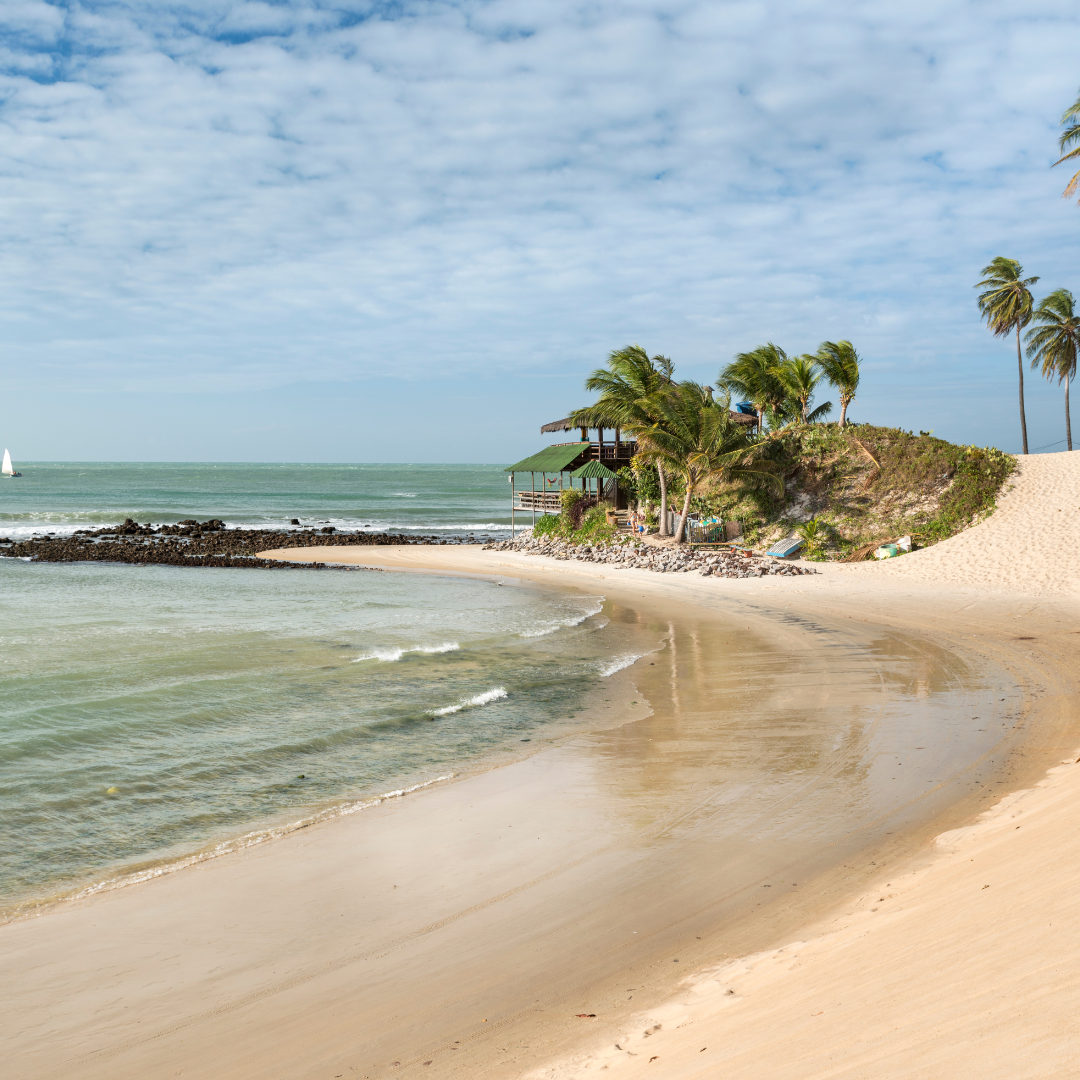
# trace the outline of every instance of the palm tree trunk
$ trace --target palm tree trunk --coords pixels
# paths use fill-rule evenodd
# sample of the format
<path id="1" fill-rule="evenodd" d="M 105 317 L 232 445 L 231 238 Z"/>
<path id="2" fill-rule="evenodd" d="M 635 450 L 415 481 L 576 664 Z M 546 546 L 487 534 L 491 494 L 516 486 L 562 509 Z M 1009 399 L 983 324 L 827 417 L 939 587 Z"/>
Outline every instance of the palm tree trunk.
<path id="1" fill-rule="evenodd" d="M 1028 455 L 1028 445 L 1024 399 L 1023 370 L 1020 336 L 1020 325 L 1017 321 L 1016 328 L 1016 334 L 1019 377 L 1019 399 L 1023 454 Z"/>
<path id="2" fill-rule="evenodd" d="M 666 476 L 663 467 L 658 465 L 658 476 L 661 495 L 659 531 L 660 536 L 668 536 L 667 521 L 667 508 L 668 504 Z"/>
<path id="3" fill-rule="evenodd" d="M 841 395 L 841 416 L 839 422 L 839 428 L 844 428 L 846 424 L 846 413 L 849 402 L 844 395 Z"/>
<path id="4" fill-rule="evenodd" d="M 1068 450 L 1072 451 L 1071 423 L 1070 414 L 1069 384 L 1070 379 L 1066 375 L 1065 384 L 1065 412 L 1066 424 L 1067 442 Z"/>
<path id="5" fill-rule="evenodd" d="M 681 518 L 675 536 L 675 543 L 682 543 L 685 533 L 685 527 L 688 515 L 692 491 L 692 485 L 687 481 L 686 490 Z"/>

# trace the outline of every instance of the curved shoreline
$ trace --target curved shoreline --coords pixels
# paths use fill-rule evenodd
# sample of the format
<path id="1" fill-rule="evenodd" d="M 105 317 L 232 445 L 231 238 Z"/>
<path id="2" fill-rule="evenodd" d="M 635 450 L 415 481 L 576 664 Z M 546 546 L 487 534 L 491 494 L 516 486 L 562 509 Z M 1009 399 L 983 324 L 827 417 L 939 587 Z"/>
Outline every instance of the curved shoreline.
<path id="1" fill-rule="evenodd" d="M 639 864 L 598 797 L 596 766 L 623 735 L 614 729 L 388 807 L 373 808 L 363 830 L 338 821 L 135 889 L 115 908 L 92 897 L 16 929 L 10 937 L 19 970 L 34 974 L 37 993 L 54 994 L 54 1039 L 22 1073 L 46 1076 L 60 1064 L 84 1077 L 149 1075 L 179 1053 L 192 1076 L 257 1076 L 287 1063 L 290 1074 L 320 1076 L 346 1062 L 367 1076 L 510 1076 L 572 1051 L 583 1033 L 575 1012 L 598 1013 L 589 1023 L 604 1025 L 671 995 L 679 972 L 765 947 L 811 921 L 867 880 L 868 863 L 907 859 L 945 823 L 959 825 L 986 802 L 982 792 L 946 791 L 945 804 L 896 836 L 878 836 L 845 849 L 867 855 L 855 866 L 782 859 L 775 866 L 799 865 L 803 895 L 778 897 L 762 909 L 737 890 L 725 899 L 706 876 L 679 887 L 685 912 L 672 924 L 660 893 L 634 867 Z M 868 617 L 864 588 L 836 590 L 826 577 L 721 581 L 579 567 L 458 548 L 356 550 L 355 561 L 390 569 L 502 576 L 606 593 L 626 608 L 668 611 L 677 624 L 714 623 L 716 602 L 731 605 L 751 624 L 776 628 L 790 641 L 813 641 L 822 619 L 840 628 Z M 127 961 L 148 964 L 162 941 L 206 939 L 171 962 L 166 980 L 179 988 L 132 1015 L 79 1020 L 94 989 L 87 970 L 73 979 L 70 950 L 84 940 L 89 921 L 103 926 L 146 925 Z M 904 634 L 942 638 L 978 652 L 986 642 L 964 645 L 967 631 L 986 628 L 986 610 L 954 626 L 956 597 L 927 617 L 926 600 L 894 596 L 892 615 L 877 614 Z M 555 978 L 535 961 L 547 932 L 536 917 L 557 919 L 562 949 L 573 941 L 594 976 Z M 647 941 L 610 949 L 604 939 L 619 911 L 644 911 L 657 903 Z M 480 1004 L 509 970 L 504 1012 L 468 1018 L 470 994 Z M 541 853 L 502 851 L 507 825 L 538 830 Z M 707 850 L 689 839 L 655 867 L 675 876 Z M 238 901 L 255 936 L 249 945 L 203 927 L 236 921 Z M 620 880 L 633 886 L 618 904 L 584 905 L 567 920 L 561 912 L 598 891 L 618 897 Z M 412 1031 L 412 1053 L 388 1057 L 388 1031 Z M 96 973 L 122 1001 L 127 983 L 109 961 Z M 635 995 L 611 1016 L 612 992 L 633 971 Z M 424 1002 L 413 994 L 408 1016 L 394 988 L 427 986 L 433 996 Z M 358 980 L 386 983 L 379 1002 L 358 994 Z M 1014 754 L 1011 767 L 1019 778 L 1044 766 Z M 390 834 L 406 842 L 408 858 L 379 846 Z M 205 986 L 200 971 L 222 968 L 223 978 Z M 413 916 L 399 906 L 395 883 L 405 888 Z M 363 921 L 350 898 L 359 887 L 364 895 Z M 618 772 L 602 790 L 628 790 Z M 297 881 L 282 880 L 285 866 L 302 868 Z M 357 1007 L 363 1031 L 343 1021 Z M 442 826 L 464 821 L 468 837 Z M 680 968 L 661 958 L 676 947 Z M 347 548 L 335 548 L 335 561 L 354 556 Z M 457 985 L 454 1005 L 439 995 Z M 74 1046 L 102 1046 L 88 1057 Z M 309 548 L 305 556 L 326 560 L 326 553 Z M 277 924 L 283 941 L 264 937 Z M 356 879 L 356 858 L 369 870 Z M 316 921 L 301 913 L 318 905 Z"/>
<path id="2" fill-rule="evenodd" d="M 584 735 L 508 765 L 130 889 L 73 903 L 41 919 L 0 928 L 9 960 L 3 1012 L 21 1076 L 142 1077 L 180 1066 L 190 1076 L 578 1078 L 600 1069 L 665 1077 L 799 1077 L 1064 1075 L 1078 980 L 1067 939 L 1076 883 L 1065 852 L 1080 820 L 1080 770 L 1045 773 L 1080 741 L 1078 596 L 1045 598 L 1046 563 L 1013 572 L 1018 588 L 988 592 L 1010 569 L 963 562 L 954 552 L 989 546 L 1000 563 L 1013 557 L 1012 532 L 1041 527 L 1023 498 L 1007 496 L 999 513 L 971 533 L 884 566 L 835 567 L 814 577 L 723 580 L 605 568 L 461 548 L 334 548 L 333 560 L 397 570 L 504 577 L 607 594 L 619 616 L 670 627 L 664 665 L 629 670 L 660 707 L 651 717 Z M 910 797 L 856 805 L 866 832 L 769 835 L 770 815 L 829 823 L 830 779 L 850 761 L 873 763 L 893 746 L 862 743 L 846 759 L 829 723 L 839 707 L 887 718 L 891 700 L 923 703 L 909 715 L 938 733 L 986 737 L 938 789 L 909 784 Z M 821 768 L 780 770 L 776 797 L 758 807 L 734 785 L 716 786 L 739 725 L 718 731 L 711 718 L 737 716 L 740 700 L 826 723 L 809 749 Z M 963 686 L 967 671 L 1005 735 L 969 730 L 968 717 L 950 714 L 949 685 Z M 757 683 L 751 665 L 722 666 L 718 646 L 731 628 L 746 636 L 734 645 L 773 665 Z M 750 725 L 751 754 L 773 753 L 772 731 Z M 734 824 L 762 838 L 740 848 L 724 821 L 734 806 Z M 852 790 L 889 794 L 881 776 Z M 898 731 L 872 719 L 851 732 Z M 1023 466 L 1031 479 L 1064 463 Z"/>

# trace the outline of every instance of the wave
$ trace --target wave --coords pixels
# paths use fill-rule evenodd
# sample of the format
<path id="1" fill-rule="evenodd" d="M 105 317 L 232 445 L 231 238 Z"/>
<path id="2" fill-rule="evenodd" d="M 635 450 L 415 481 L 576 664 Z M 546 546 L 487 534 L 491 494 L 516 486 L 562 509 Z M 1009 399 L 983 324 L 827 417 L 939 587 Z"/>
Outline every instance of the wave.
<path id="1" fill-rule="evenodd" d="M 502 687 L 498 687 L 462 700 L 460 703 L 432 711 L 431 716 L 442 716 L 454 714 L 466 708 L 482 706 L 494 701 L 504 699 L 508 697 L 507 691 Z"/>
<path id="2" fill-rule="evenodd" d="M 525 631 L 520 632 L 518 636 L 524 638 L 535 638 L 549 635 L 560 629 L 571 628 L 579 625 L 588 619 L 602 612 L 603 608 L 603 598 L 593 598 L 595 602 L 599 601 L 598 606 L 592 606 L 583 613 L 573 617 L 561 619 L 557 621 L 543 624 Z"/>
<path id="3" fill-rule="evenodd" d="M 322 822 L 354 814 L 379 805 L 388 800 L 399 798 L 454 778 L 457 774 L 451 772 L 410 786 L 381 793 L 363 800 L 331 807 L 286 824 L 255 831 L 220 843 L 209 849 L 156 866 L 127 873 L 95 883 L 73 893 L 50 897 L 33 907 L 43 907 L 60 900 L 75 900 L 140 883 L 284 836 Z M 0 923 L 11 921 L 32 913 L 25 906 L 8 917 L 0 917 Z"/>
<path id="4" fill-rule="evenodd" d="M 625 654 L 625 655 L 614 657 L 602 663 L 599 670 L 600 676 L 606 678 L 632 665 L 646 654 Z"/>
<path id="5" fill-rule="evenodd" d="M 445 642 L 439 645 L 431 646 L 415 646 L 411 648 L 392 648 L 377 650 L 358 657 L 351 662 L 355 663 L 370 660 L 377 660 L 383 662 L 395 662 L 408 653 L 437 654 L 460 650 L 459 642 Z"/>

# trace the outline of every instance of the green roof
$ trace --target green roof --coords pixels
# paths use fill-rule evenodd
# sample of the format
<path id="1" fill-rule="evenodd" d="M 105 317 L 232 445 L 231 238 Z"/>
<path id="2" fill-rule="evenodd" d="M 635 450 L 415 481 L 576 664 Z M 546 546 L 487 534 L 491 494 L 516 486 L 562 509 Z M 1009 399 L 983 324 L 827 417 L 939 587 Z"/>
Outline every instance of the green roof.
<path id="1" fill-rule="evenodd" d="M 547 447 L 536 454 L 508 467 L 503 471 L 512 472 L 535 472 L 558 473 L 564 471 L 590 449 L 590 443 L 575 443 Z"/>
<path id="2" fill-rule="evenodd" d="M 617 474 L 613 472 L 605 466 L 600 461 L 590 461 L 571 473 L 573 478 L 617 479 Z"/>

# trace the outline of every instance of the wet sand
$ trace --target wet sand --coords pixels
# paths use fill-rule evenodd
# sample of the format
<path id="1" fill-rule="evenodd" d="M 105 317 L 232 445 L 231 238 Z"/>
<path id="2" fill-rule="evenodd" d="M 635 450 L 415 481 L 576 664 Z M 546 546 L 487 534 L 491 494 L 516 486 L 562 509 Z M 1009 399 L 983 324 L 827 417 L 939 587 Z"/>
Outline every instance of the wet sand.
<path id="1" fill-rule="evenodd" d="M 621 571 L 467 549 L 335 549 L 332 558 L 397 569 L 493 574 L 607 594 L 612 615 L 669 644 L 628 672 L 654 713 L 570 739 L 522 761 L 143 885 L 64 905 L 41 918 L 5 927 L 4 1040 L 22 1076 L 318 1077 L 584 1075 L 614 1061 L 599 1057 L 650 1010 L 669 1007 L 684 975 L 779 944 L 841 905 L 882 871 L 927 858 L 933 834 L 966 823 L 1006 791 L 1031 783 L 1080 738 L 1071 706 L 1078 652 L 1071 609 L 858 575 L 737 582 Z"/>

